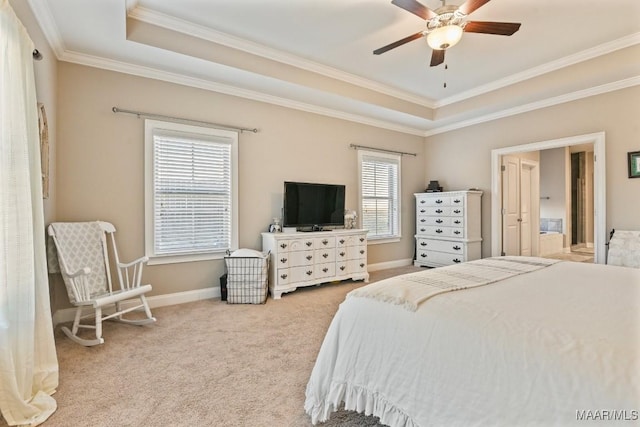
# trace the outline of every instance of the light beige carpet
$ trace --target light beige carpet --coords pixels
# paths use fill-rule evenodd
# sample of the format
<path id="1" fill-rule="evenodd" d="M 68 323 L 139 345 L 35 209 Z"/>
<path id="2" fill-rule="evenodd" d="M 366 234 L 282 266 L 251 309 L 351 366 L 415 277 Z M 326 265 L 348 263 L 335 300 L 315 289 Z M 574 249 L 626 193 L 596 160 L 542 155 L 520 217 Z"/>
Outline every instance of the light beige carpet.
<path id="1" fill-rule="evenodd" d="M 55 336 L 60 368 L 60 384 L 55 396 L 59 408 L 43 426 L 112 426 L 280 426 L 303 427 L 312 426 L 303 408 L 305 389 L 315 358 L 331 319 L 348 291 L 363 286 L 362 282 L 342 282 L 297 290 L 276 301 L 269 299 L 265 305 L 230 305 L 216 299 L 153 309 L 158 320 L 155 325 L 140 327 L 106 322 L 104 332 L 105 344 L 87 349 L 72 342 L 57 329 Z M 380 426 L 375 417 L 368 417 L 349 411 L 338 411 L 324 426 Z M 418 270 L 417 266 L 373 272 L 371 281 Z M 7 425 L 0 417 L 0 426 Z"/>

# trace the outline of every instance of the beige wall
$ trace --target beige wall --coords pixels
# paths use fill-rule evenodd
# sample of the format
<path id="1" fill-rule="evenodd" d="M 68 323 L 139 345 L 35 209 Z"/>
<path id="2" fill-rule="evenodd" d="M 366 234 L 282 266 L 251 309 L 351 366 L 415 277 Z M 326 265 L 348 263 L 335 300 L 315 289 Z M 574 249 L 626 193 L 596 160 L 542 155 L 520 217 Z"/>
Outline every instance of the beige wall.
<path id="1" fill-rule="evenodd" d="M 414 210 L 413 193 L 424 189 L 424 145 L 423 138 L 193 88 L 67 63 L 59 63 L 59 81 L 58 206 L 56 220 L 63 221 L 102 219 L 113 222 L 118 230 L 119 249 L 123 260 L 130 260 L 144 254 L 143 169 L 143 143 L 144 121 L 131 115 L 112 113 L 114 107 L 259 129 L 258 134 L 244 133 L 240 135 L 239 149 L 240 211 L 240 247 L 261 249 L 261 232 L 265 231 L 274 216 L 279 216 L 282 203 L 283 182 L 287 180 L 346 184 L 347 188 L 346 205 L 357 210 L 357 151 L 348 148 L 351 143 L 378 147 L 393 148 L 418 153 L 418 157 L 404 156 L 402 166 L 402 242 L 369 246 L 368 260 L 370 264 L 413 258 Z M 194 290 L 218 285 L 223 269 L 222 261 L 145 266 L 144 280 L 154 285 L 153 295 Z"/>
<path id="2" fill-rule="evenodd" d="M 627 152 L 640 150 L 640 86 L 634 87 L 562 104 L 429 137 L 426 141 L 425 162 L 425 179 L 439 179 L 446 189 L 463 189 L 474 187 L 484 190 L 482 216 L 483 256 L 491 255 L 491 164 L 491 150 L 506 147 L 602 131 L 606 132 L 606 165 L 607 229 L 640 229 L 640 198 L 631 195 L 640 194 L 640 179 L 627 179 Z"/>

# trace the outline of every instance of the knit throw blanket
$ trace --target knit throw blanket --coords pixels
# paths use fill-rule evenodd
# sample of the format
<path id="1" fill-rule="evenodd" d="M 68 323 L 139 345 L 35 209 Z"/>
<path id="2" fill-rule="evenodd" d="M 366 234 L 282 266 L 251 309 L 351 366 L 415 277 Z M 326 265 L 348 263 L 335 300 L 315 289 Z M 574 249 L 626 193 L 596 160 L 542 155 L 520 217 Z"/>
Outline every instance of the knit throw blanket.
<path id="1" fill-rule="evenodd" d="M 497 282 L 518 275 L 538 270 L 559 262 L 558 260 L 546 259 L 534 257 L 515 257 L 508 256 L 482 259 L 468 262 L 404 275 L 374 283 L 350 292 L 346 297 L 356 297 L 369 298 L 401 306 L 410 311 L 415 311 L 421 303 L 439 294 L 481 286 Z"/>

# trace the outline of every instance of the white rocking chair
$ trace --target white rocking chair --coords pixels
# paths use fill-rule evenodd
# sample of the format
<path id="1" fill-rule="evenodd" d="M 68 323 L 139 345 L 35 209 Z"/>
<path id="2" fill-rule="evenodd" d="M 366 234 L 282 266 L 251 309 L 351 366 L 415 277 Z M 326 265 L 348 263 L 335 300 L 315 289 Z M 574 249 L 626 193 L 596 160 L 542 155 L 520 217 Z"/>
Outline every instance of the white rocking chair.
<path id="1" fill-rule="evenodd" d="M 120 263 L 114 237 L 115 227 L 107 222 L 98 221 L 96 222 L 53 223 L 48 226 L 48 234 L 52 237 L 57 253 L 58 261 L 70 301 L 76 308 L 75 318 L 71 331 L 67 326 L 62 327 L 63 332 L 74 341 L 87 347 L 104 343 L 102 336 L 102 321 L 109 319 L 135 325 L 141 325 L 155 322 L 144 294 L 152 289 L 151 284 L 140 286 L 143 265 L 149 258 L 143 257 L 129 263 Z M 106 234 L 110 236 L 112 250 L 116 261 L 120 290 L 112 290 Z M 124 319 L 123 314 L 143 308 L 147 318 L 137 319 Z M 79 328 L 95 329 L 95 339 L 86 339 L 78 336 Z M 95 317 L 95 324 L 80 324 L 81 319 Z M 103 314 L 103 309 L 115 304 L 115 313 Z M 123 301 L 135 298 L 141 301 L 132 305 Z M 91 313 L 83 315 L 84 309 L 93 309 Z"/>

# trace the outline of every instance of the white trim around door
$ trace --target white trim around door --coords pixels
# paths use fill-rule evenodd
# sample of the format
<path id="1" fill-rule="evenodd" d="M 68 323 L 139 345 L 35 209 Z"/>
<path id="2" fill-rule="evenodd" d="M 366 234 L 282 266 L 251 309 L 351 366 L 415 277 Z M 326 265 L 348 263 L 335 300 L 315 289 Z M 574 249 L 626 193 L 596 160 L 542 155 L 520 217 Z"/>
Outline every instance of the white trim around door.
<path id="1" fill-rule="evenodd" d="M 500 167 L 501 163 L 501 156 L 510 154 L 543 150 L 589 143 L 594 143 L 594 263 L 605 263 L 606 249 L 605 245 L 607 237 L 606 226 L 606 189 L 605 132 L 595 133 L 537 142 L 491 150 L 492 191 L 491 208 L 491 256 L 500 256 L 502 241 L 501 209 L 502 203 L 502 187 Z"/>

